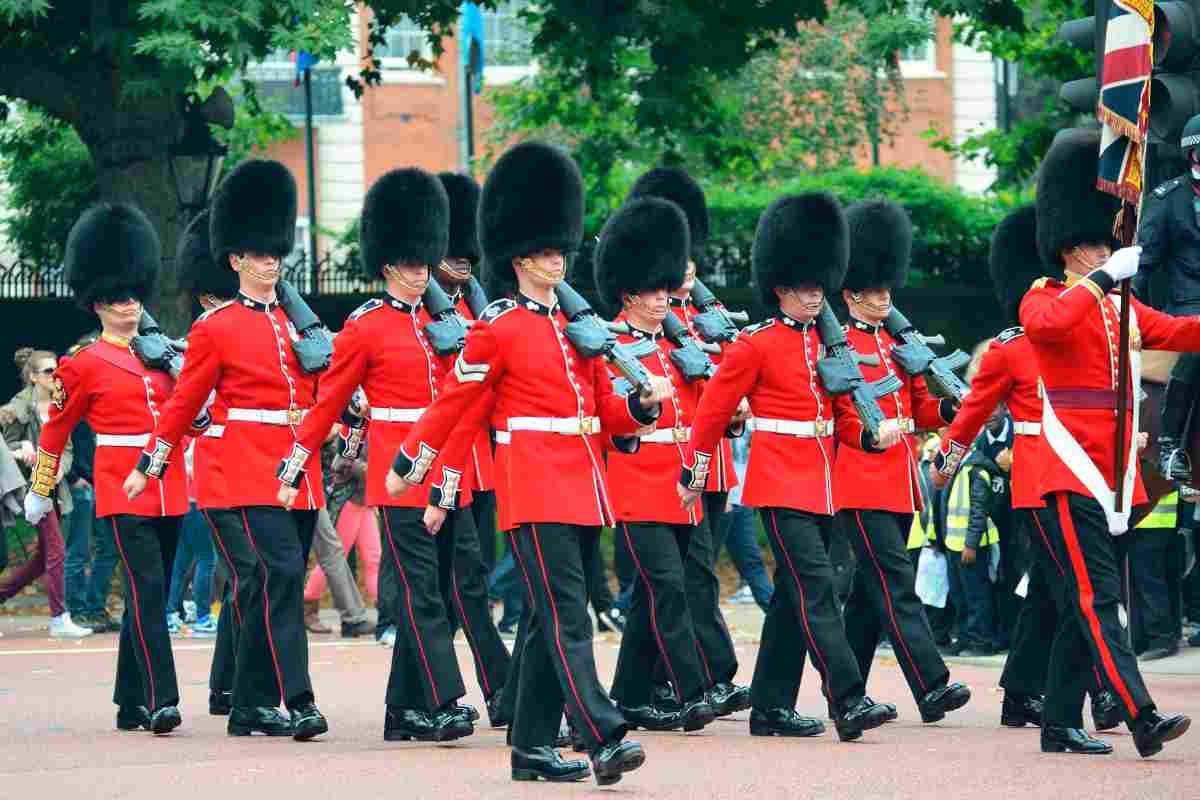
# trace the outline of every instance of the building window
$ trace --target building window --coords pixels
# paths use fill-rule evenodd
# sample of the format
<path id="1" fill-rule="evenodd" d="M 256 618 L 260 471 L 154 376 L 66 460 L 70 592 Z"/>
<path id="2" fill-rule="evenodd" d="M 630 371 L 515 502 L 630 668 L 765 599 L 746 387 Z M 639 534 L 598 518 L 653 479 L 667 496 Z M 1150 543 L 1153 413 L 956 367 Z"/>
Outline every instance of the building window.
<path id="1" fill-rule="evenodd" d="M 396 24 L 387 28 L 384 34 L 386 42 L 383 46 L 377 46 L 374 51 L 375 56 L 382 60 L 384 66 L 388 68 L 409 69 L 409 57 L 414 51 L 419 57 L 427 59 L 432 58 L 432 51 L 427 39 L 427 33 L 409 18 L 405 16 Z"/>
<path id="2" fill-rule="evenodd" d="M 904 74 L 915 73 L 931 73 L 936 71 L 936 43 L 937 33 L 936 20 L 931 12 L 927 10 L 921 0 L 907 0 L 908 15 L 926 22 L 932 27 L 934 36 L 920 44 L 902 50 L 900 54 L 901 69 Z"/>
<path id="3" fill-rule="evenodd" d="M 485 9 L 482 13 L 484 27 L 485 57 L 487 66 L 508 67 L 528 67 L 532 61 L 532 33 L 524 19 L 518 15 L 531 5 L 531 0 L 509 0 L 499 4 L 495 10 Z"/>

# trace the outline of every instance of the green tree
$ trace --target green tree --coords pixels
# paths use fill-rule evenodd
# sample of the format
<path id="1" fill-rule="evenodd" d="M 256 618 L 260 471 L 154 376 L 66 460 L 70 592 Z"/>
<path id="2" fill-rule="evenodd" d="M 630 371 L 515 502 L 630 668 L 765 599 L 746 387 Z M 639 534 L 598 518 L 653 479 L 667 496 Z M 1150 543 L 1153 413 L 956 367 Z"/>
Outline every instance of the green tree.
<path id="1" fill-rule="evenodd" d="M 353 47 L 352 26 L 358 8 L 370 9 L 369 44 L 382 44 L 385 30 L 405 14 L 428 32 L 436 55 L 458 19 L 459 0 L 369 0 L 363 4 L 335 0 L 0 0 L 0 96 L 22 99 L 72 128 L 86 147 L 96 171 L 97 193 L 104 199 L 134 201 L 150 216 L 161 234 L 165 253 L 172 253 L 184 221 L 178 209 L 168 167 L 168 148 L 183 135 L 185 96 L 203 86 L 226 82 L 272 51 L 308 51 L 326 61 Z M 711 94 L 710 77 L 733 74 L 758 53 L 776 48 L 779 36 L 792 36 L 800 21 L 826 18 L 825 0 L 765 0 L 734 6 L 702 0 L 608 0 L 602 3 L 581 3 L 576 0 L 546 0 L 528 11 L 535 28 L 533 51 L 543 67 L 571 75 L 597 93 L 623 76 L 623 54 L 632 49 L 649 53 L 648 67 L 634 81 L 640 99 L 632 120 L 639 129 L 664 131 L 703 124 Z M 186 300 L 179 295 L 173 264 L 167 259 L 160 282 L 159 320 L 178 333 L 186 320 Z M 379 64 L 370 58 L 349 81 L 357 91 L 380 78 Z M 881 7 L 892 0 L 861 0 Z M 495 0 L 480 0 L 483 7 L 495 7 Z"/>

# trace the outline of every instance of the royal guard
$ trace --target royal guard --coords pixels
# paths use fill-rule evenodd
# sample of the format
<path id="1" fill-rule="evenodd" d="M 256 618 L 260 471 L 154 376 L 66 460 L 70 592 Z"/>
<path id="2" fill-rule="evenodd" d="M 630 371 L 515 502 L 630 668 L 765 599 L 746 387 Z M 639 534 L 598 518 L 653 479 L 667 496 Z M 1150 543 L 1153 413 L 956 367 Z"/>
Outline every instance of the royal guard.
<path id="1" fill-rule="evenodd" d="M 477 679 L 486 703 L 491 723 L 495 728 L 509 721 L 501 708 L 501 695 L 509 670 L 510 658 L 492 618 L 486 580 L 495 562 L 497 524 L 491 430 L 484 427 L 473 444 L 467 469 L 470 473 L 472 493 L 470 506 L 474 535 L 455 531 L 453 570 L 442 592 L 450 613 L 452 629 L 461 625 L 473 656 Z M 480 188 L 470 176 L 444 171 L 438 175 L 449 200 L 450 217 L 446 257 L 433 268 L 433 276 L 451 299 L 460 315 L 467 320 L 474 320 L 483 307 L 474 308 L 468 300 L 468 291 L 475 289 L 475 306 L 485 305 L 481 287 L 472 279 L 472 269 L 480 262 L 481 254 L 477 232 L 477 216 Z"/>
<path id="2" fill-rule="evenodd" d="M 748 708 L 750 703 L 749 688 L 732 683 L 738 667 L 735 649 L 720 607 L 720 585 L 714 568 L 720 545 L 720 523 L 728 503 L 728 493 L 737 483 L 730 440 L 722 439 L 715 454 L 703 498 L 705 525 L 690 538 L 685 568 L 685 582 L 695 630 L 707 676 L 714 686 L 709 697 L 720 717 Z M 670 200 L 683 210 L 689 222 L 690 249 L 687 270 L 683 281 L 671 294 L 671 311 L 696 335 L 691 319 L 697 313 L 690 296 L 709 231 L 709 216 L 703 189 L 683 169 L 672 167 L 660 167 L 643 174 L 631 187 L 627 200 L 650 196 Z M 668 710 L 675 710 L 671 692 L 660 691 L 660 703 Z M 665 685 L 666 677 L 661 661 L 655 676 L 661 687 Z M 713 364 L 720 364 L 722 356 L 718 353 L 712 355 Z M 738 412 L 746 414 L 746 406 L 742 405 Z"/>
<path id="3" fill-rule="evenodd" d="M 1066 577 L 1066 594 L 1073 614 L 1062 615 L 1076 625 L 1059 625 L 1052 649 L 1050 674 L 1076 675 L 1078 681 L 1088 681 L 1094 663 L 1105 686 L 1113 692 L 1141 756 L 1151 756 L 1190 727 L 1188 716 L 1161 716 L 1146 688 L 1120 618 L 1121 566 L 1117 537 L 1126 533 L 1131 507 L 1147 502 L 1137 456 L 1141 349 L 1200 352 L 1200 318 L 1171 317 L 1132 299 L 1129 311 L 1129 353 L 1120 352 L 1120 295 L 1113 291 L 1119 282 L 1137 275 L 1142 248 L 1130 246 L 1113 253 L 1111 235 L 1118 200 L 1096 189 L 1100 131 L 1077 129 L 1058 134 L 1039 171 L 1037 191 L 1037 241 L 1042 260 L 1049 270 L 1064 270 L 1064 280 L 1040 279 L 1020 302 L 1020 320 L 1039 367 L 1042 386 L 1042 418 L 1036 463 L 1040 468 L 1036 486 L 1049 511 L 1045 533 Z M 1126 386 L 1124 460 L 1120 484 L 1116 486 L 1119 373 L 1124 358 L 1128 358 L 1130 385 Z M 1055 720 L 1067 728 L 1081 728 L 1081 711 L 1076 707 L 1071 720 Z"/>
<path id="4" fill-rule="evenodd" d="M 690 541 L 702 522 L 702 508 L 681 509 L 675 487 L 689 440 L 693 417 L 703 384 L 702 376 L 688 377 L 670 358 L 680 348 L 663 333 L 663 320 L 670 312 L 668 294 L 682 283 L 690 254 L 688 224 L 684 213 L 673 203 L 654 196 L 631 200 L 610 219 L 602 231 L 594 262 L 596 287 L 604 306 L 620 310 L 615 321 L 629 327 L 618 339 L 630 347 L 650 373 L 668 378 L 676 392 L 664 407 L 654 432 L 642 436 L 635 452 L 609 451 L 607 462 L 618 536 L 623 537 L 637 573 L 610 693 L 630 725 L 655 730 L 699 730 L 716 718 L 707 696 L 712 684 L 702 665 L 685 589 L 684 566 Z M 661 658 L 679 709 L 663 710 L 653 705 L 653 677 L 656 662 Z"/>
<path id="5" fill-rule="evenodd" d="M 1014 630 L 1012 646 L 999 682 L 1005 691 L 1000 723 L 1008 727 L 1042 726 L 1043 749 L 1067 749 L 1073 752 L 1109 752 L 1112 746 L 1088 736 L 1075 718 L 1083 700 L 1081 692 L 1089 688 L 1075 674 L 1047 674 L 1050 664 L 1061 666 L 1061 659 L 1051 659 L 1051 646 L 1059 623 L 1075 624 L 1072 609 L 1065 604 L 1062 567 L 1044 535 L 1046 510 L 1036 483 L 1038 475 L 1037 454 L 1042 414 L 1038 366 L 1028 338 L 1017 322 L 1021 299 L 1032 284 L 1046 272 L 1038 254 L 1036 208 L 1032 204 L 1014 211 L 997 226 L 990 245 L 990 274 L 999 300 L 1012 326 L 997 334 L 984 353 L 967 398 L 943 438 L 930 475 L 935 485 L 944 486 L 951 480 L 993 409 L 1004 402 L 1012 416 L 1014 429 L 1012 461 L 1012 505 L 1017 526 L 1029 539 L 1032 557 L 1026 595 Z M 1093 693 L 1093 715 L 1100 731 L 1119 725 L 1119 711 L 1108 692 Z"/>
<path id="6" fill-rule="evenodd" d="M 672 391 L 668 380 L 653 376 L 646 396 L 616 394 L 602 357 L 585 357 L 568 337 L 568 321 L 557 303 L 555 288 L 565 277 L 567 255 L 577 250 L 582 237 L 584 197 L 581 175 L 569 157 L 548 145 L 522 142 L 502 155 L 487 178 L 479 205 L 480 239 L 492 286 L 516 297 L 494 301 L 470 330 L 445 389 L 412 429 L 398 453 L 389 479 L 397 489 L 421 482 L 455 430 L 470 424 L 472 415 L 489 412 L 498 447 L 511 451 L 498 459 L 498 503 L 515 532 L 516 552 L 535 606 L 525 644 L 511 736 L 513 780 L 580 780 L 589 774 L 586 762 L 563 760 L 553 748 L 564 703 L 589 748 L 597 783 L 609 785 L 645 762 L 641 745 L 623 740 L 629 726 L 601 686 L 596 670 L 586 600 L 583 555 L 603 526 L 615 524 L 603 463 L 604 439 L 630 435 L 650 429 Z"/>
<path id="7" fill-rule="evenodd" d="M 239 290 L 235 301 L 203 314 L 190 328 L 186 361 L 175 392 L 160 412 L 158 430 L 124 485 L 131 498 L 142 493 L 150 479 L 182 473 L 180 441 L 190 421 L 214 394 L 225 406 L 222 452 L 237 454 L 224 464 L 225 506 L 236 510 L 242 521 L 241 536 L 222 540 L 225 546 L 243 551 L 229 556 L 237 572 L 237 602 L 243 625 L 237 644 L 236 672 L 228 734 L 243 737 L 255 732 L 307 740 L 328 731 L 328 723 L 317 708 L 308 669 L 308 646 L 303 620 L 303 583 L 317 510 L 324 504 L 320 462 L 315 454 L 301 464 L 284 465 L 301 473 L 299 496 L 293 508 L 286 508 L 277 499 L 279 483 L 271 474 L 280 468 L 280 454 L 289 452 L 299 426 L 316 399 L 317 375 L 303 369 L 294 346 L 303 340 L 280 305 L 276 291 L 282 260 L 294 247 L 297 200 L 295 180 L 283 163 L 252 159 L 237 166 L 220 184 L 211 205 L 210 234 L 213 258 L 237 274 Z M 278 709 L 281 700 L 291 714 L 284 716 Z"/>
<path id="8" fill-rule="evenodd" d="M 52 508 L 51 494 L 59 477 L 59 461 L 77 423 L 85 420 L 96 434 L 94 477 L 97 522 L 111 527 L 123 569 L 125 605 L 120 634 L 114 702 L 118 705 L 116 724 L 120 730 L 146 729 L 162 735 L 180 726 L 179 690 L 166 619 L 166 595 L 175 553 L 181 516 L 189 510 L 184 471 L 149 482 L 149 491 L 137 498 L 127 497 L 120 486 L 158 426 L 176 384 L 167 372 L 146 367 L 129 347 L 137 332 L 145 301 L 151 296 L 161 260 L 159 238 L 142 211 L 126 204 L 102 204 L 87 210 L 70 231 L 65 254 L 66 279 L 79 305 L 97 314 L 103 331 L 99 340 L 61 361 L 55 374 L 49 416 L 42 429 L 31 485 L 25 500 L 25 519 L 35 526 Z M 193 413 L 181 427 L 180 436 L 192 430 Z"/>
<path id="9" fill-rule="evenodd" d="M 229 506 L 229 497 L 225 474 L 226 464 L 235 462 L 237 457 L 225 448 L 226 405 L 215 393 L 207 411 L 211 422 L 194 442 L 192 484 L 196 505 L 211 530 L 218 555 L 228 567 L 229 575 L 223 598 L 210 674 L 209 713 L 216 716 L 228 716 L 232 708 L 233 689 L 236 677 L 236 655 L 242 620 L 237 596 L 238 576 L 256 569 L 253 551 L 245 537 L 240 513 Z M 238 293 L 237 272 L 213 260 L 209 229 L 210 217 L 207 209 L 191 221 L 179 242 L 176 258 L 180 289 L 194 298 L 204 314 L 234 301 Z M 233 561 L 235 556 L 242 562 L 240 568 Z"/>
<path id="10" fill-rule="evenodd" d="M 944 427 L 953 417 L 953 403 L 931 396 L 922 377 L 908 374 L 896 364 L 891 351 L 899 344 L 883 326 L 892 308 L 892 292 L 906 283 L 913 233 L 907 212 L 887 200 L 857 202 L 846 211 L 850 235 L 850 261 L 842 292 L 849 311 L 848 342 L 858 353 L 876 358 L 878 365 L 861 364 L 862 376 L 869 382 L 895 375 L 903 387 L 877 401 L 885 417 L 875 438 L 862 424 L 850 395 L 841 395 L 835 400 L 836 432 L 839 445 L 833 469 L 833 503 L 840 527 L 853 546 L 858 561 L 851 593 L 844 610 L 845 633 L 856 655 L 864 683 L 868 678 L 875 651 L 883 634 L 889 638 L 924 722 L 934 722 L 969 702 L 970 690 L 960 683 L 949 683 L 949 672 L 935 644 L 915 588 L 914 566 L 905 549 L 914 514 L 922 508 L 914 432 Z"/>
<path id="11" fill-rule="evenodd" d="M 745 331 L 727 349 L 721 366 L 708 384 L 692 425 L 692 447 L 679 489 L 685 507 L 698 501 L 731 413 L 746 396 L 754 413 L 751 452 L 742 502 L 759 509 L 776 561 L 775 593 L 765 619 L 751 691 L 751 735 L 814 736 L 825 731 L 821 720 L 798 715 L 795 709 L 806 652 L 820 674 L 840 739 L 851 740 L 888 720 L 888 708 L 865 697 L 865 682 L 842 627 L 827 550 L 833 523 L 834 402 L 820 381 L 815 364 L 822 356 L 822 341 L 813 322 L 825 304 L 825 294 L 840 287 L 847 267 L 849 241 L 846 220 L 837 201 L 826 193 L 780 197 L 765 211 L 758 225 L 753 251 L 754 278 L 764 305 L 776 311 L 770 319 Z"/>

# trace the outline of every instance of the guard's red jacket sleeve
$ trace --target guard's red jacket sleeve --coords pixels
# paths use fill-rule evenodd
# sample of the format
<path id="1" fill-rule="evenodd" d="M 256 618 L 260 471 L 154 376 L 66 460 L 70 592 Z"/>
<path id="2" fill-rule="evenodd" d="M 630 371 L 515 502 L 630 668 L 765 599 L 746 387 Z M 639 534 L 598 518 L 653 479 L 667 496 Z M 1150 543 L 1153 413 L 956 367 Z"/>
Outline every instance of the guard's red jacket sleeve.
<path id="1" fill-rule="evenodd" d="M 172 450 L 192 428 L 193 421 L 220 378 L 220 360 L 218 350 L 204 325 L 196 325 L 188 336 L 188 349 L 183 369 L 176 383 L 174 391 L 162 410 L 148 456 L 154 456 L 154 446 L 164 444 Z"/>
<path id="2" fill-rule="evenodd" d="M 53 497 L 61 457 L 70 439 L 70 434 L 87 412 L 91 401 L 84 372 L 78 369 L 73 359 L 64 359 L 59 364 L 54 376 L 56 381 L 61 382 L 61 406 L 58 401 L 51 402 L 48 420 L 42 427 L 38 443 L 37 460 L 31 475 L 31 490 L 44 497 Z"/>
<path id="3" fill-rule="evenodd" d="M 971 388 L 942 441 L 940 449 L 946 464 L 945 474 L 951 474 L 959 468 L 962 459 L 982 429 L 985 422 L 998 405 L 1009 397 L 1013 389 L 1014 381 L 1012 373 L 1008 366 L 1004 348 L 999 346 L 990 346 L 984 353 L 980 361 L 979 368 L 971 384 Z"/>
<path id="4" fill-rule="evenodd" d="M 704 488 L 703 478 L 697 473 L 707 470 L 697 470 L 697 456 L 704 467 L 711 463 L 741 399 L 746 396 L 758 380 L 763 360 L 761 352 L 744 335 L 728 345 L 724 351 L 721 366 L 706 383 L 692 422 L 691 443 L 686 455 L 684 476 L 681 481 L 685 486 L 699 490 Z"/>
<path id="5" fill-rule="evenodd" d="M 1075 328 L 1095 306 L 1113 285 L 1113 281 L 1101 270 L 1095 270 L 1069 289 L 1058 293 L 1032 291 L 1026 294 L 1020 305 L 1019 314 L 1021 324 L 1032 341 L 1050 343 L 1067 341 L 1076 335 Z"/>
<path id="6" fill-rule="evenodd" d="M 315 452 L 321 447 L 333 425 L 338 421 L 349 404 L 357 387 L 361 385 L 366 375 L 367 362 L 366 347 L 355 325 L 347 324 L 335 338 L 333 359 L 327 371 L 321 375 L 316 403 L 306 415 L 299 429 L 298 442 L 309 454 Z M 280 453 L 281 458 L 287 457 L 288 453 Z"/>

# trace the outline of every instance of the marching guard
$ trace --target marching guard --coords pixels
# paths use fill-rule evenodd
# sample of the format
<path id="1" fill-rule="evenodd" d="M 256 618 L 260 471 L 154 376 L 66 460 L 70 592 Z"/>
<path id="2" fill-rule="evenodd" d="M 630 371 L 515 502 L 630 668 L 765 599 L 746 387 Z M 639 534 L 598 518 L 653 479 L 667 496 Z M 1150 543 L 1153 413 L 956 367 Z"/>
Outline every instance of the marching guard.
<path id="1" fill-rule="evenodd" d="M 844 610 L 845 629 L 865 683 L 882 634 L 889 636 L 924 723 L 935 722 L 969 702 L 970 690 L 961 683 L 950 683 L 948 669 L 938 651 L 915 588 L 915 568 L 905 549 L 913 514 L 921 509 L 915 430 L 942 428 L 953 416 L 953 404 L 930 395 L 923 377 L 910 375 L 897 366 L 890 351 L 898 344 L 883 325 L 891 310 L 891 291 L 905 284 L 912 244 L 911 222 L 903 209 L 887 200 L 857 202 L 846 211 L 850 232 L 850 264 L 842 292 L 850 317 L 846 338 L 857 352 L 878 358 L 878 366 L 861 365 L 863 379 L 871 381 L 894 375 L 904 384 L 900 390 L 878 400 L 886 418 L 880 427 L 878 442 L 864 429 L 849 394 L 835 399 L 836 429 L 839 446 L 833 471 L 833 502 L 841 529 L 851 542 L 858 560 L 851 593 Z"/>
<path id="2" fill-rule="evenodd" d="M 202 315 L 190 329 L 186 360 L 174 394 L 161 410 L 157 432 L 124 484 L 130 498 L 142 494 L 149 480 L 182 473 L 177 452 L 189 423 L 214 392 L 226 406 L 222 452 L 237 454 L 226 466 L 226 501 L 241 519 L 241 535 L 223 540 L 223 545 L 243 550 L 230 556 L 237 573 L 237 603 L 243 624 L 237 643 L 235 684 L 227 729 L 230 736 L 246 736 L 256 732 L 305 741 L 328 731 L 328 723 L 317 707 L 308 668 L 307 636 L 303 623 L 303 583 L 317 510 L 324 504 L 320 462 L 315 456 L 306 464 L 296 508 L 284 508 L 277 499 L 279 482 L 270 477 L 294 440 L 296 430 L 315 400 L 317 376 L 303 369 L 293 346 L 302 339 L 280 305 L 276 290 L 283 258 L 293 250 L 297 201 L 295 180 L 283 163 L 252 159 L 237 166 L 220 184 L 210 210 L 211 250 L 216 261 L 237 273 L 239 290 L 235 301 Z M 290 713 L 285 716 L 278 709 L 282 701 Z"/>
<path id="3" fill-rule="evenodd" d="M 778 311 L 768 320 L 745 331 L 726 350 L 722 364 L 706 388 L 693 421 L 691 453 L 681 479 L 680 494 L 685 506 L 696 503 L 703 491 L 729 418 L 745 396 L 754 412 L 752 445 L 743 497 L 745 504 L 758 507 L 776 560 L 775 592 L 765 619 L 751 691 L 751 735 L 812 736 L 825 732 L 821 720 L 798 715 L 795 710 L 806 652 L 820 675 L 840 739 L 851 740 L 888 720 L 888 708 L 865 697 L 865 681 L 842 627 L 827 550 L 835 512 L 833 477 L 835 444 L 832 400 L 815 370 L 823 345 L 813 322 L 824 305 L 826 292 L 837 290 L 846 273 L 849 241 L 846 220 L 836 199 L 826 193 L 781 197 L 764 212 L 757 229 L 753 253 L 755 279 L 763 304 Z"/>
<path id="4" fill-rule="evenodd" d="M 102 204 L 87 210 L 70 231 L 64 259 L 68 283 L 80 306 L 93 311 L 100 319 L 102 334 L 98 341 L 61 360 L 56 372 L 48 422 L 43 426 L 25 508 L 25 519 L 35 526 L 49 510 L 62 454 L 76 425 L 84 419 L 96 433 L 94 476 L 97 522 L 111 527 L 122 566 L 125 607 L 120 633 L 114 701 L 118 707 L 116 726 L 122 730 L 144 729 L 163 735 L 181 725 L 178 682 L 166 620 L 166 600 L 182 515 L 189 509 L 183 470 L 150 483 L 150 491 L 138 498 L 127 497 L 120 487 L 125 475 L 137 463 L 139 450 L 151 439 L 176 385 L 167 372 L 144 365 L 131 349 L 146 299 L 151 295 L 161 260 L 159 238 L 142 211 L 127 204 Z M 191 430 L 192 414 L 181 428 L 181 434 Z"/>

